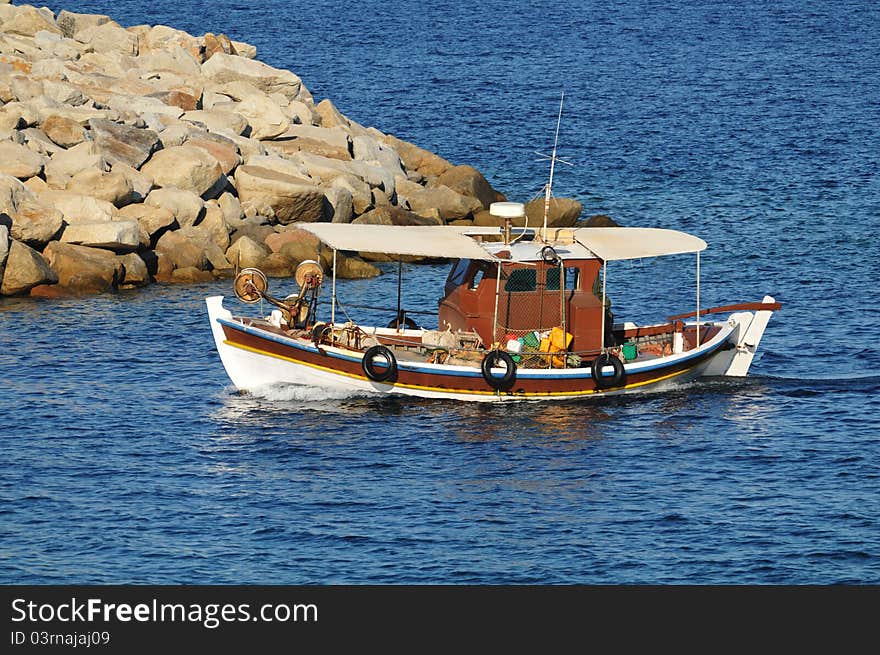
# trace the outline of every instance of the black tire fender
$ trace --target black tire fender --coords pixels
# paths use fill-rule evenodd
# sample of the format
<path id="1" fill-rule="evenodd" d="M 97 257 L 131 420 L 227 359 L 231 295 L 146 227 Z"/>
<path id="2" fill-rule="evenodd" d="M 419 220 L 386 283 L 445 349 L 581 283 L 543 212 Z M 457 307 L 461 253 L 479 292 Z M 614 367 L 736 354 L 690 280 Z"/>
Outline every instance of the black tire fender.
<path id="1" fill-rule="evenodd" d="M 398 372 L 398 365 L 395 357 L 391 350 L 385 346 L 381 345 L 374 345 L 366 350 L 362 359 L 362 368 L 366 376 L 371 380 L 378 382 L 396 381 Z M 381 357 L 385 359 L 387 364 L 378 369 L 375 361 L 377 357 Z"/>
<path id="2" fill-rule="evenodd" d="M 488 352 L 484 357 L 481 364 L 481 371 L 483 376 L 486 381 L 493 389 L 500 390 L 509 390 L 513 385 L 516 379 L 517 369 L 516 363 L 511 356 L 506 351 L 496 349 Z M 503 363 L 506 368 L 504 375 L 500 377 L 493 375 L 491 369 L 500 363 Z"/>
<path id="3" fill-rule="evenodd" d="M 591 375 L 596 385 L 600 389 L 604 389 L 614 387 L 624 386 L 626 381 L 626 374 L 623 362 L 615 355 L 608 353 L 601 353 L 591 362 Z M 610 364 L 614 369 L 613 375 L 609 377 L 602 374 L 602 369 Z"/>

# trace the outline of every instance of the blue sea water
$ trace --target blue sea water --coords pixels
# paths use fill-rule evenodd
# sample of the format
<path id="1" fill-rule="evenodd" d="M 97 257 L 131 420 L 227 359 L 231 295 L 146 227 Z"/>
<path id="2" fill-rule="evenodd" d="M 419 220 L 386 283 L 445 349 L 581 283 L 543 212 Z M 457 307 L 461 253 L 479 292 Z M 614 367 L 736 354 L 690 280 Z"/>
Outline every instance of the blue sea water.
<path id="1" fill-rule="evenodd" d="M 163 23 L 194 33 L 217 32 L 257 45 L 261 60 L 297 72 L 317 99 L 328 97 L 348 116 L 477 168 L 512 200 L 530 200 L 547 180 L 547 165 L 534 154 L 550 150 L 561 91 L 565 92 L 559 151 L 575 165 L 557 169 L 554 192 L 582 200 L 586 214 L 607 213 L 624 225 L 669 227 L 694 232 L 710 243 L 701 260 L 703 306 L 777 297 L 784 309 L 774 315 L 749 378 L 624 399 L 483 406 L 434 401 L 328 397 L 313 390 L 278 388 L 257 396 L 233 394 L 213 347 L 202 298 L 230 292 L 226 282 L 49 302 L 15 298 L 0 304 L 0 581 L 20 583 L 880 583 L 880 351 L 877 344 L 880 183 L 880 6 L 866 2 L 635 2 L 436 3 L 249 0 L 51 2 L 50 9 L 109 14 L 123 25 Z M 618 317 L 639 320 L 691 308 L 693 278 L 691 259 L 610 266 L 609 286 Z M 445 267 L 408 267 L 407 305 L 434 301 Z M 396 277 L 390 274 L 369 282 L 342 282 L 339 293 L 355 302 L 394 292 Z"/>

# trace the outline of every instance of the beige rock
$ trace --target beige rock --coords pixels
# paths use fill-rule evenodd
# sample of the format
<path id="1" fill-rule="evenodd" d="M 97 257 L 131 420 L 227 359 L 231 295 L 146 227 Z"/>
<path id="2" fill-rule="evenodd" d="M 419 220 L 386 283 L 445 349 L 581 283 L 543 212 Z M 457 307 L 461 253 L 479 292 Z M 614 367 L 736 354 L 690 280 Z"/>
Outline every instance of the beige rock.
<path id="1" fill-rule="evenodd" d="M 299 244 L 311 254 L 317 255 L 318 247 L 320 243 L 319 239 L 312 233 L 292 225 L 279 226 L 281 231 L 274 232 L 266 237 L 264 242 L 271 252 L 280 252 L 287 244 L 294 243 Z M 304 257 L 305 260 L 310 257 Z"/>
<path id="2" fill-rule="evenodd" d="M 612 217 L 603 214 L 591 215 L 586 221 L 580 223 L 579 227 L 621 227 Z"/>
<path id="3" fill-rule="evenodd" d="M 186 143 L 191 146 L 203 149 L 210 155 L 220 163 L 221 169 L 225 175 L 229 175 L 240 165 L 242 160 L 236 147 L 234 142 L 219 135 L 211 134 L 206 134 L 203 136 L 194 136 L 187 139 Z"/>
<path id="4" fill-rule="evenodd" d="M 231 42 L 239 56 L 251 59 L 255 59 L 257 55 L 257 50 L 256 46 L 243 42 L 232 40 Z"/>
<path id="5" fill-rule="evenodd" d="M 218 199 L 218 204 L 223 213 L 225 222 L 229 225 L 233 224 L 244 216 L 239 199 L 229 192 L 224 192 Z"/>
<path id="6" fill-rule="evenodd" d="M 92 119 L 88 121 L 91 134 L 97 149 L 107 161 L 123 163 L 133 168 L 140 168 L 149 158 L 159 145 L 159 137 L 155 131 L 116 123 L 112 121 L 101 119 Z"/>
<path id="7" fill-rule="evenodd" d="M 287 159 L 273 155 L 257 155 L 248 157 L 245 161 L 247 165 L 271 170 L 291 176 L 308 180 L 309 176 L 304 167 L 297 163 Z"/>
<path id="8" fill-rule="evenodd" d="M 59 286 L 70 293 L 95 293 L 115 291 L 124 277 L 124 264 L 117 256 L 107 250 L 54 241 L 45 246 L 44 256 L 57 276 L 56 280 Z"/>
<path id="9" fill-rule="evenodd" d="M 79 106 L 86 103 L 86 99 L 78 88 L 70 83 L 58 80 L 46 79 L 42 82 L 44 90 L 44 94 L 49 98 L 62 105 Z"/>
<path id="10" fill-rule="evenodd" d="M 373 208 L 373 203 L 371 189 L 363 180 L 352 175 L 341 175 L 333 178 L 329 185 L 330 189 L 337 188 L 346 190 L 352 197 L 353 211 L 354 215 L 360 215 L 368 211 Z"/>
<path id="11" fill-rule="evenodd" d="M 204 60 L 206 61 L 216 54 L 220 53 L 230 55 L 237 55 L 237 52 L 229 37 L 224 34 L 216 35 L 208 31 L 204 36 Z"/>
<path id="12" fill-rule="evenodd" d="M 58 14 L 56 20 L 56 24 L 64 36 L 72 39 L 78 31 L 86 28 L 99 25 L 110 22 L 109 16 L 101 15 L 76 13 L 65 10 L 61 10 Z"/>
<path id="13" fill-rule="evenodd" d="M 251 218 L 246 218 L 237 224 L 231 236 L 231 244 L 244 236 L 248 237 L 255 242 L 261 244 L 265 243 L 265 240 L 279 228 L 288 227 L 286 226 L 274 226 L 268 225 L 263 217 L 255 217 Z"/>
<path id="14" fill-rule="evenodd" d="M 243 236 L 237 240 L 229 248 L 226 253 L 227 260 L 235 265 L 239 268 L 254 267 L 259 268 L 268 254 L 267 250 L 249 237 Z"/>
<path id="15" fill-rule="evenodd" d="M 204 125 L 209 132 L 214 132 L 222 134 L 228 132 L 237 135 L 242 135 L 249 127 L 247 120 L 240 114 L 230 111 L 217 110 L 215 109 L 210 111 L 205 110 L 189 111 L 184 113 L 181 117 L 182 120 L 198 124 Z"/>
<path id="16" fill-rule="evenodd" d="M 180 227 L 194 226 L 204 216 L 205 204 L 201 197 L 190 191 L 173 187 L 165 187 L 151 191 L 145 200 L 145 204 L 166 209 L 171 212 Z"/>
<path id="17" fill-rule="evenodd" d="M 416 170 L 425 176 L 439 176 L 452 167 L 450 163 L 436 154 L 390 135 L 384 135 L 384 141 L 398 153 L 407 170 Z"/>
<path id="18" fill-rule="evenodd" d="M 376 208 L 366 213 L 351 221 L 352 223 L 357 224 L 392 225 L 404 226 L 425 225 L 443 225 L 442 221 L 423 216 L 399 207 L 389 205 Z"/>
<path id="19" fill-rule="evenodd" d="M 84 129 L 80 124 L 68 118 L 53 114 L 48 117 L 43 123 L 41 127 L 45 134 L 55 143 L 65 148 L 69 148 L 82 142 L 85 137 Z"/>
<path id="20" fill-rule="evenodd" d="M 26 179 L 38 175 L 43 169 L 44 159 L 26 147 L 10 141 L 1 141 L 0 146 L 0 174 L 10 175 L 22 179 Z"/>
<path id="21" fill-rule="evenodd" d="M 293 124 L 310 125 L 316 125 L 321 120 L 313 104 L 293 100 L 289 102 L 286 108 L 286 112 L 291 117 Z"/>
<path id="22" fill-rule="evenodd" d="M 127 181 L 132 190 L 131 193 L 132 202 L 142 202 L 147 196 L 153 188 L 153 181 L 151 177 L 140 171 L 130 166 L 119 161 L 112 162 L 111 172 L 122 175 Z"/>
<path id="23" fill-rule="evenodd" d="M 50 207 L 45 206 L 33 200 L 25 200 L 17 204 L 17 208 L 11 216 L 12 220 L 11 237 L 32 247 L 41 249 L 49 242 L 57 238 L 63 228 L 63 218 L 61 212 Z"/>
<path id="24" fill-rule="evenodd" d="M 8 296 L 25 294 L 37 285 L 46 284 L 55 284 L 58 280 L 57 275 L 49 266 L 44 258 L 37 252 L 25 244 L 11 240 L 3 274 L 2 284 L 0 284 L 0 295 Z"/>
<path id="25" fill-rule="evenodd" d="M 443 185 L 439 185 L 429 188 L 422 187 L 412 182 L 407 182 L 398 186 L 399 198 L 406 198 L 412 210 L 421 213 L 435 207 L 439 212 L 444 221 L 463 219 L 472 217 L 483 208 L 481 202 L 475 198 L 464 196 Z"/>
<path id="26" fill-rule="evenodd" d="M 493 202 L 502 202 L 506 200 L 505 196 L 496 191 L 488 182 L 482 174 L 473 167 L 465 165 L 451 167 L 437 178 L 436 185 L 445 185 L 461 195 L 475 198 L 480 201 L 483 207 L 488 209 Z"/>
<path id="27" fill-rule="evenodd" d="M 324 194 L 322 190 L 307 180 L 283 174 L 269 169 L 253 166 L 242 166 L 236 171 L 235 184 L 240 200 L 244 203 L 250 201 L 267 204 L 271 207 L 278 222 L 285 224 L 295 221 L 313 222 L 323 220 L 324 216 Z"/>
<path id="28" fill-rule="evenodd" d="M 192 228 L 197 234 L 201 234 L 206 240 L 214 244 L 224 253 L 230 245 L 230 240 L 229 236 L 230 230 L 224 218 L 223 213 L 216 201 L 210 201 L 206 203 L 204 218 L 200 221 L 198 225 Z"/>
<path id="29" fill-rule="evenodd" d="M 323 142 L 333 147 L 342 151 L 349 152 L 352 148 L 352 140 L 349 133 L 343 128 L 338 126 L 329 128 L 303 124 L 303 125 L 293 124 L 278 138 L 289 139 L 306 139 Z"/>
<path id="30" fill-rule="evenodd" d="M 363 279 L 375 277 L 381 274 L 381 270 L 372 264 L 363 260 L 359 257 L 343 256 L 337 258 L 337 264 L 336 269 L 337 277 L 343 279 Z"/>
<path id="31" fill-rule="evenodd" d="M 36 80 L 29 76 L 19 75 L 13 75 L 10 79 L 10 87 L 15 100 L 22 102 L 28 101 L 41 96 L 44 94 L 43 84 L 40 80 Z"/>
<path id="32" fill-rule="evenodd" d="M 145 204 L 131 204 L 119 210 L 119 219 L 137 220 L 139 227 L 139 238 L 141 246 L 145 248 L 155 247 L 158 240 L 166 231 L 177 225 L 175 217 L 168 209 Z"/>
<path id="33" fill-rule="evenodd" d="M 176 283 L 185 284 L 202 283 L 211 281 L 215 278 L 208 270 L 200 270 L 194 267 L 184 267 L 175 269 L 172 273 L 171 277 L 171 281 Z"/>
<path id="34" fill-rule="evenodd" d="M 281 252 L 272 252 L 261 262 L 260 270 L 268 277 L 280 278 L 291 277 L 296 269 L 297 262 L 288 255 Z"/>
<path id="35" fill-rule="evenodd" d="M 347 223 L 351 222 L 354 213 L 353 204 L 353 198 L 352 194 L 349 190 L 342 187 L 337 186 L 325 189 L 325 197 L 330 206 L 330 212 L 324 212 L 330 216 L 330 220 L 335 223 Z"/>
<path id="36" fill-rule="evenodd" d="M 134 201 L 134 191 L 130 180 L 118 172 L 106 172 L 96 169 L 86 169 L 75 174 L 67 183 L 66 190 L 83 195 L 89 196 L 112 203 L 115 207 L 121 207 Z"/>
<path id="37" fill-rule="evenodd" d="M 352 158 L 349 149 L 342 149 L 326 142 L 305 137 L 300 138 L 292 138 L 278 139 L 265 142 L 267 148 L 280 155 L 288 157 L 301 152 L 317 155 L 325 158 L 336 159 L 342 161 L 350 161 Z"/>
<path id="38" fill-rule="evenodd" d="M 246 98 L 236 105 L 236 112 L 245 117 L 251 128 L 250 137 L 257 139 L 271 139 L 285 132 L 290 126 L 290 121 L 278 105 L 266 96 L 254 95 Z"/>
<path id="39" fill-rule="evenodd" d="M 105 248 L 118 253 L 133 251 L 137 249 L 140 244 L 140 230 L 138 220 L 118 220 L 117 221 L 90 223 L 80 223 L 68 225 L 62 234 L 61 242 L 100 248 Z"/>
<path id="40" fill-rule="evenodd" d="M 45 166 L 45 178 L 50 187 L 58 189 L 64 189 L 71 178 L 78 172 L 91 168 L 104 171 L 105 165 L 103 157 L 97 150 L 94 144 L 88 140 L 62 152 L 56 153 Z"/>
<path id="41" fill-rule="evenodd" d="M 179 231 L 170 231 L 164 233 L 157 242 L 155 249 L 157 253 L 161 253 L 167 257 L 172 269 L 193 267 L 199 270 L 207 270 L 209 263 L 205 253 L 203 244 L 194 241 Z"/>
<path id="42" fill-rule="evenodd" d="M 274 68 L 261 62 L 223 53 L 217 53 L 202 64 L 203 75 L 218 83 L 241 81 L 248 82 L 267 94 L 277 92 L 281 93 L 290 100 L 302 100 L 305 91 L 300 78 L 291 72 Z"/>
<path id="43" fill-rule="evenodd" d="M 29 200 L 33 201 L 36 199 L 34 195 L 25 184 L 13 176 L 0 173 L 0 214 L 5 214 L 10 215 L 14 214 L 22 203 Z"/>
<path id="44" fill-rule="evenodd" d="M 123 28 L 113 21 L 110 21 L 78 30 L 74 37 L 77 41 L 89 45 L 97 53 L 116 52 L 137 57 L 139 49 L 137 36 Z"/>
<path id="45" fill-rule="evenodd" d="M 62 213 L 64 220 L 67 224 L 100 222 L 113 220 L 117 216 L 117 211 L 114 205 L 107 201 L 71 192 L 58 190 L 49 190 L 39 194 L 39 201 L 58 210 Z"/>
<path id="46" fill-rule="evenodd" d="M 337 127 L 350 128 L 350 122 L 335 106 L 329 99 L 325 99 L 317 104 L 315 111 L 318 115 L 320 119 L 320 125 L 325 128 L 332 128 Z"/>
<path id="47" fill-rule="evenodd" d="M 124 268 L 124 274 L 119 286 L 127 288 L 147 285 L 150 281 L 150 276 L 145 262 L 137 253 L 130 253 L 120 256 L 119 258 Z"/>
<path id="48" fill-rule="evenodd" d="M 199 196 L 221 191 L 225 180 L 222 169 L 217 160 L 203 149 L 187 145 L 182 145 L 159 151 L 142 167 L 143 172 L 151 176 L 158 187 L 175 187 L 193 192 Z"/>
<path id="49" fill-rule="evenodd" d="M 550 203 L 547 227 L 570 227 L 576 224 L 582 210 L 582 204 L 575 199 L 560 197 L 552 197 Z M 543 198 L 537 198 L 525 204 L 525 211 L 530 225 L 543 225 L 545 201 Z"/>
<path id="50" fill-rule="evenodd" d="M 202 58 L 202 44 L 198 39 L 183 31 L 163 25 L 156 25 L 136 32 L 139 38 L 139 49 L 153 51 L 169 51 L 179 47 L 186 51 L 200 62 Z"/>
<path id="51" fill-rule="evenodd" d="M 38 31 L 47 31 L 52 33 L 61 34 L 62 32 L 51 18 L 47 17 L 45 13 L 29 5 L 17 6 L 17 11 L 13 17 L 3 23 L 2 27 L 3 31 L 7 33 L 33 37 Z"/>

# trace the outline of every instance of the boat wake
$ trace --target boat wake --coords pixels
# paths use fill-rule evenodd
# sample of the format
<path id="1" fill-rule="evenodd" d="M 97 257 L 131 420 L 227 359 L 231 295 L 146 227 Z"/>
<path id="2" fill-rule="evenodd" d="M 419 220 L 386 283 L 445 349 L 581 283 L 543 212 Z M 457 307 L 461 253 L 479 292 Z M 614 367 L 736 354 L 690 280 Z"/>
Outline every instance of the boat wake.
<path id="1" fill-rule="evenodd" d="M 342 400 L 371 397 L 375 394 L 357 390 L 342 390 L 290 384 L 274 384 L 255 388 L 243 393 L 252 397 L 273 402 L 302 402 L 306 403 L 319 401 Z"/>

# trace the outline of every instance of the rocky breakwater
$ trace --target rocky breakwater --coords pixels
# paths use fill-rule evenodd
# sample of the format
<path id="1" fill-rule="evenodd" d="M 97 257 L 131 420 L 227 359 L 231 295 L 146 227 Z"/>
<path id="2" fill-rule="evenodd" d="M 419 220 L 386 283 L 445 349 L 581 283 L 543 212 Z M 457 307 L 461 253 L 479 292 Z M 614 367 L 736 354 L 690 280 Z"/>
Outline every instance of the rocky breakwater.
<path id="1" fill-rule="evenodd" d="M 258 266 L 272 276 L 288 276 L 303 259 L 329 260 L 314 237 L 296 226 L 301 222 L 326 221 L 398 225 L 493 224 L 489 203 L 504 199 L 475 168 L 453 164 L 417 146 L 348 119 L 327 99 L 317 102 L 296 74 L 257 61 L 255 47 L 212 33 L 197 37 L 163 25 L 123 27 L 107 17 L 0 2 L 0 294 L 46 297 L 107 291 L 159 282 L 193 282 L 231 275 L 236 267 Z M 364 258 L 381 260 L 381 255 L 343 256 L 338 270 L 343 277 L 370 277 L 380 270 Z M 551 223 L 572 225 L 581 213 L 579 202 L 562 200 L 555 205 Z"/>

